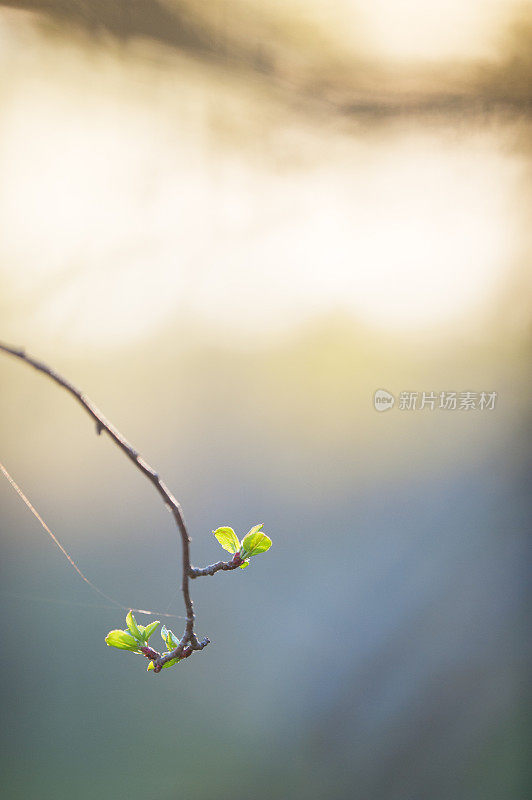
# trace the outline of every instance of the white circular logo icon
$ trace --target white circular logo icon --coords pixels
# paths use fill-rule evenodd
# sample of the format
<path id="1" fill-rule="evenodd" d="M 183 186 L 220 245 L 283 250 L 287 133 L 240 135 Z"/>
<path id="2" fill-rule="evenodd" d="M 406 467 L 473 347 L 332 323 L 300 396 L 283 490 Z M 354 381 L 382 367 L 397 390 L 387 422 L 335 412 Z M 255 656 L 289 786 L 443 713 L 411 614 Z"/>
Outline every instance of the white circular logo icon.
<path id="1" fill-rule="evenodd" d="M 394 406 L 395 400 L 394 395 L 383 389 L 377 389 L 374 394 L 374 406 L 377 411 L 382 412 L 390 409 Z"/>

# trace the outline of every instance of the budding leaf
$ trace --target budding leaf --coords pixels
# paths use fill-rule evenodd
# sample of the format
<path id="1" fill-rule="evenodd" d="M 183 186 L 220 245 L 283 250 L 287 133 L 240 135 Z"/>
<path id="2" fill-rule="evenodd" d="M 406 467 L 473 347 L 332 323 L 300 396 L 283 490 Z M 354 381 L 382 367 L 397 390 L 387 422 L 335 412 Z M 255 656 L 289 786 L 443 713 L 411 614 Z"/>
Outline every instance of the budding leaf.
<path id="1" fill-rule="evenodd" d="M 242 569 L 246 568 L 249 564 L 249 560 L 246 560 L 241 564 L 238 566 Z"/>
<path id="2" fill-rule="evenodd" d="M 142 640 L 143 636 L 137 625 L 136 621 L 131 610 L 130 610 L 126 617 L 126 622 L 127 626 L 133 637 L 138 638 L 136 639 Z"/>
<path id="3" fill-rule="evenodd" d="M 183 659 L 178 658 L 174 658 L 164 664 L 162 668 L 164 668 L 162 669 L 168 668 L 181 661 Z"/>
<path id="4" fill-rule="evenodd" d="M 161 629 L 161 636 L 167 647 L 169 651 L 173 650 L 180 644 L 179 640 L 171 630 L 167 629 L 164 624 Z"/>
<path id="5" fill-rule="evenodd" d="M 215 531 L 212 532 L 225 550 L 233 554 L 237 552 L 240 548 L 240 542 L 233 529 L 229 527 L 220 527 Z"/>
<path id="6" fill-rule="evenodd" d="M 247 535 L 251 535 L 261 531 L 264 526 L 263 524 L 257 524 L 251 528 Z"/>
<path id="7" fill-rule="evenodd" d="M 253 527 L 243 539 L 240 554 L 242 558 L 247 558 L 267 551 L 272 545 L 271 539 L 261 531 L 262 525 L 258 525 Z"/>
<path id="8" fill-rule="evenodd" d="M 143 633 L 143 637 L 146 642 L 147 642 L 151 635 L 153 634 L 157 627 L 160 623 L 161 622 L 157 620 L 148 624 L 144 629 Z"/>
<path id="9" fill-rule="evenodd" d="M 139 643 L 129 632 L 122 630 L 112 630 L 107 635 L 105 639 L 107 645 L 120 649 L 129 650 L 133 652 L 138 651 Z"/>

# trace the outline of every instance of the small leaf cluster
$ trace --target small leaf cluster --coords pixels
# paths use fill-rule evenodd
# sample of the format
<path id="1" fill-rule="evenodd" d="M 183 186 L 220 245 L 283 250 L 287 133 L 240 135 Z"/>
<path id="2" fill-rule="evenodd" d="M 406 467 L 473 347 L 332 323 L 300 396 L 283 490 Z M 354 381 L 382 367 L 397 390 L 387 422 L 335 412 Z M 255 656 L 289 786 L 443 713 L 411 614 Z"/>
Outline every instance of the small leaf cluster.
<path id="1" fill-rule="evenodd" d="M 160 622 L 159 620 L 154 621 L 145 626 L 138 624 L 130 609 L 126 617 L 127 630 L 113 630 L 108 633 L 105 639 L 107 645 L 120 649 L 128 650 L 136 653 L 143 654 L 141 648 L 146 647 L 149 639 L 156 629 Z"/>
<path id="2" fill-rule="evenodd" d="M 145 626 L 139 625 L 130 609 L 126 617 L 127 630 L 113 630 L 108 633 L 105 639 L 108 646 L 126 650 L 142 655 L 150 659 L 147 669 L 149 671 L 154 669 L 154 663 L 153 658 L 161 655 L 148 645 L 148 640 L 160 623 L 159 619 Z M 161 637 L 168 650 L 162 655 L 166 655 L 180 644 L 178 637 L 163 624 L 161 631 Z M 190 654 L 190 649 L 185 651 L 182 658 L 174 658 L 165 663 L 162 667 L 164 669 L 174 665 Z"/>
<path id="3" fill-rule="evenodd" d="M 165 625 L 163 625 L 160 632 L 163 640 L 168 650 L 161 655 L 166 655 L 177 647 L 180 643 L 178 638 L 171 630 L 167 629 Z M 178 663 L 183 658 L 174 658 L 163 664 L 162 669 L 165 669 Z M 149 671 L 154 669 L 154 664 L 151 660 L 147 668 Z"/>
<path id="4" fill-rule="evenodd" d="M 251 528 L 249 532 L 240 541 L 232 528 L 226 526 L 217 528 L 213 533 L 224 549 L 242 561 L 239 565 L 242 569 L 248 566 L 250 557 L 266 552 L 272 546 L 272 541 L 267 535 L 262 532 L 263 524 L 257 524 Z"/>

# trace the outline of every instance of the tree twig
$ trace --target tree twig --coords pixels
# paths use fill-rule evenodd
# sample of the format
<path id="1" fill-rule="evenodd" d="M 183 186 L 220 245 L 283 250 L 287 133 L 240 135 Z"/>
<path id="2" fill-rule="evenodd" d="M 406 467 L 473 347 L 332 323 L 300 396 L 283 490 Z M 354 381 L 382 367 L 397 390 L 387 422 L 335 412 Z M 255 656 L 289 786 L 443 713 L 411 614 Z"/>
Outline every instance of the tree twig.
<path id="1" fill-rule="evenodd" d="M 237 552 L 230 561 L 220 561 L 202 568 L 198 568 L 190 567 L 189 576 L 192 579 L 203 576 L 211 576 L 221 570 L 226 571 L 233 570 L 242 565 L 243 561 L 239 554 Z"/>
<path id="2" fill-rule="evenodd" d="M 154 672 L 160 672 L 164 664 L 175 658 L 186 658 L 194 651 L 201 650 L 211 642 L 207 637 L 199 641 L 194 631 L 195 616 L 190 591 L 189 580 L 202 576 L 211 575 L 220 570 L 235 570 L 242 562 L 237 553 L 231 561 L 213 564 L 204 568 L 193 568 L 190 559 L 190 539 L 181 506 L 157 473 L 108 420 L 89 398 L 76 387 L 44 363 L 26 354 L 24 350 L 0 343 L 0 350 L 17 358 L 43 373 L 73 396 L 93 419 L 96 425 L 96 431 L 98 435 L 105 431 L 113 441 L 126 455 L 154 486 L 173 516 L 180 535 L 182 546 L 182 579 L 181 586 L 186 612 L 186 625 L 178 646 L 172 651 L 163 656 L 150 648 L 151 654 L 145 654 L 154 664 Z"/>

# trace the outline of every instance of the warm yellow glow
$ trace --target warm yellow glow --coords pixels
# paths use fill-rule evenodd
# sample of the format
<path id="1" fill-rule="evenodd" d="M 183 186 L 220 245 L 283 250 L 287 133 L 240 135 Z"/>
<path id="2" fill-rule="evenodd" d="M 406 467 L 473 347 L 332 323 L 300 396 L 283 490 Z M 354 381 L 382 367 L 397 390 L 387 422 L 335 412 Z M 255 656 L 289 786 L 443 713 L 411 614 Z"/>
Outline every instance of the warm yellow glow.
<path id="1" fill-rule="evenodd" d="M 467 60 L 491 55 L 499 40 L 501 26 L 511 17 L 514 10 L 521 8 L 531 0 L 268 0 L 267 5 L 261 0 L 241 0 L 243 6 L 253 4 L 260 9 L 266 8 L 271 17 L 296 19 L 313 21 L 340 42 L 349 42 L 359 53 L 394 60 L 429 60 L 450 59 Z M 229 0 L 219 0 L 221 7 Z"/>
<path id="2" fill-rule="evenodd" d="M 182 59 L 165 71 L 133 60 L 128 64 L 105 53 L 88 57 L 53 45 L 14 70 L 4 97 L 0 150 L 0 213 L 3 229 L 0 250 L 2 281 L 14 307 L 25 309 L 5 322 L 4 336 L 26 341 L 30 335 L 60 339 L 66 344 L 99 346 L 128 342 L 154 331 L 172 317 L 222 329 L 220 335 L 244 338 L 270 336 L 317 315 L 343 309 L 364 322 L 394 331 L 452 326 L 484 310 L 513 259 L 519 218 L 513 213 L 520 200 L 520 166 L 514 155 L 501 149 L 501 132 L 472 123 L 457 135 L 455 125 L 424 121 L 416 126 L 390 121 L 384 128 L 346 134 L 271 104 L 271 130 L 264 127 L 266 96 Z M 212 114 L 234 126 L 237 144 L 208 127 Z"/>
<path id="3" fill-rule="evenodd" d="M 449 140 L 437 132 L 420 134 L 400 129 L 382 139 L 344 141 L 333 160 L 328 155 L 339 144 L 332 139 L 319 161 L 293 173 L 273 174 L 218 153 L 215 174 L 209 173 L 182 140 L 161 145 L 158 130 L 144 112 L 76 106 L 63 113 L 52 97 L 38 103 L 33 95 L 9 114 L 2 152 L 2 170 L 9 187 L 0 204 L 4 224 L 3 259 L 10 284 L 16 292 L 42 292 L 37 316 L 19 323 L 57 331 L 69 329 L 69 339 L 97 344 L 110 338 L 118 342 L 141 336 L 174 314 L 198 318 L 208 325 L 216 325 L 223 308 L 224 328 L 237 334 L 273 332 L 313 315 L 342 307 L 366 322 L 392 329 L 416 328 L 453 321 L 475 311 L 489 299 L 511 253 L 509 205 L 515 172 L 510 159 L 498 152 L 488 133 Z"/>
<path id="4" fill-rule="evenodd" d="M 507 16 L 512 9 L 512 0 L 373 0 L 366 2 L 359 0 L 347 0 L 355 31 L 357 22 L 366 33 L 368 47 L 381 57 L 396 59 L 460 59 L 465 60 L 489 54 L 497 40 L 499 26 L 502 18 Z"/>

